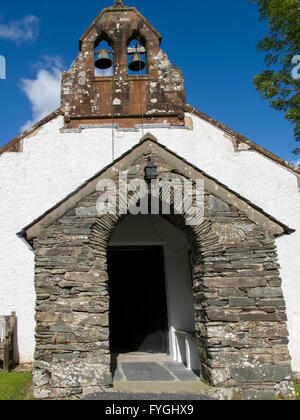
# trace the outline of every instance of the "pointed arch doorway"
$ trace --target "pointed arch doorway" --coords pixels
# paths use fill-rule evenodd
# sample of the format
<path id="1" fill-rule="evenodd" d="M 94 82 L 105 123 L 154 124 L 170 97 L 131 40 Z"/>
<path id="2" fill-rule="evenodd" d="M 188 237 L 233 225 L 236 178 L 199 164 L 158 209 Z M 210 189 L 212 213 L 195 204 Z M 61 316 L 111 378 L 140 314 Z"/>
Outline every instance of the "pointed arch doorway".
<path id="1" fill-rule="evenodd" d="M 175 330 L 195 331 L 195 322 L 190 263 L 190 251 L 188 242 L 184 232 L 160 216 L 129 216 L 120 221 L 116 227 L 110 241 L 108 251 L 108 264 L 110 299 L 110 344 L 112 353 L 127 353 L 134 352 L 157 353 L 167 353 L 175 360 L 178 351 Z M 190 349 L 193 370 L 200 370 L 200 365 L 198 352 L 195 342 Z"/>

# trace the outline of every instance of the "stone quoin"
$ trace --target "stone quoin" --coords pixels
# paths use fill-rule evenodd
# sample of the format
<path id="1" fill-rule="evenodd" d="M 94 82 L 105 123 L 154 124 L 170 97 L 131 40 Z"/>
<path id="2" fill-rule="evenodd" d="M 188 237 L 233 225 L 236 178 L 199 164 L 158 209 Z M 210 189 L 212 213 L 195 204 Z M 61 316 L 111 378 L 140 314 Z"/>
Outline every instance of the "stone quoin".
<path id="1" fill-rule="evenodd" d="M 63 73 L 60 108 L 0 149 L 0 215 L 3 228 L 0 243 L 1 261 L 0 306 L 2 312 L 16 311 L 18 319 L 16 358 L 19 362 L 34 362 L 34 387 L 36 399 L 79 399 L 90 393 L 109 389 L 113 383 L 111 367 L 114 350 L 112 341 L 120 333 L 127 344 L 135 340 L 122 308 L 127 302 L 134 302 L 134 310 L 142 312 L 143 305 L 154 319 L 160 308 L 147 306 L 142 287 L 135 290 L 129 285 L 134 278 L 151 280 L 152 265 L 163 272 L 165 300 L 156 295 L 156 302 L 165 302 L 165 323 L 159 334 L 151 335 L 147 329 L 139 348 L 151 348 L 153 339 L 174 357 L 175 329 L 191 331 L 196 335 L 192 364 L 212 387 L 216 397 L 223 399 L 289 399 L 294 397 L 293 376 L 300 371 L 299 255 L 300 251 L 300 172 L 278 157 L 231 129 L 187 104 L 183 76 L 180 69 L 174 67 L 161 47 L 162 36 L 136 9 L 116 0 L 113 6 L 103 10 L 79 40 L 80 51 L 71 68 Z M 115 183 L 119 206 L 123 205 L 118 187 L 121 173 L 128 173 L 128 181 L 145 178 L 145 168 L 150 159 L 157 168 L 157 180 L 180 180 L 194 186 L 200 179 L 203 183 L 203 219 L 200 224 L 191 226 L 187 222 L 187 209 L 178 215 L 173 196 L 159 195 L 159 202 L 170 206 L 170 214 L 134 216 L 125 211 L 100 215 L 96 208 L 100 193 L 96 187 L 101 180 L 110 180 Z M 135 250 L 156 247 L 162 250 L 164 265 L 152 260 L 146 270 L 136 258 L 128 268 L 122 255 L 128 247 Z M 111 75 L 95 74 L 95 54 L 104 43 L 109 46 L 113 66 Z M 146 66 L 144 74 L 128 72 L 133 40 L 143 54 Z M 120 267 L 111 267 L 112 255 L 120 255 Z M 117 275 L 123 295 L 112 284 Z M 126 203 L 131 201 L 133 191 L 127 190 Z"/>

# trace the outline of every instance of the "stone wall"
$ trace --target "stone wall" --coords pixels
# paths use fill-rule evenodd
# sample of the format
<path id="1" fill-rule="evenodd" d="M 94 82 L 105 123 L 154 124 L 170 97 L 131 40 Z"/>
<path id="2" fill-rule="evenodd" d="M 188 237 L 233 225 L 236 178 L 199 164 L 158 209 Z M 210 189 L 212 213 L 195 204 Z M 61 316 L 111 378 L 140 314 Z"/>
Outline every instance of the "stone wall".
<path id="1" fill-rule="evenodd" d="M 73 210 L 46 231 L 35 242 L 35 284 L 37 293 L 36 312 L 36 319 L 37 323 L 36 334 L 35 369 L 34 381 L 36 398 L 63 398 L 82 394 L 82 390 L 88 393 L 91 386 L 93 390 L 102 389 L 103 385 L 111 384 L 108 323 L 109 299 L 107 285 L 106 261 L 105 256 L 96 258 L 90 246 L 89 236 L 95 220 L 86 209 L 96 201 L 89 201 L 94 197 L 90 197 L 83 205 Z"/>
<path id="2" fill-rule="evenodd" d="M 216 390 L 216 397 L 230 399 L 273 399 L 282 395 L 285 399 L 293 396 L 292 377 L 288 344 L 285 309 L 274 238 L 233 206 L 229 205 L 210 193 L 205 193 L 205 221 L 198 227 L 186 227 L 185 217 L 173 214 L 165 217 L 186 233 L 193 250 L 193 288 L 197 337 L 203 376 Z M 35 283 L 37 295 L 36 312 L 36 345 L 34 381 L 36 398 L 79 398 L 85 395 L 111 386 L 109 339 L 109 301 L 106 256 L 108 242 L 120 218 L 117 214 L 98 217 L 96 209 L 97 192 L 79 202 L 77 206 L 48 228 L 34 241 L 35 255 Z M 143 156 L 129 171 L 136 177 L 142 175 L 147 156 Z M 157 162 L 162 172 L 171 173 L 165 162 Z"/>
<path id="3" fill-rule="evenodd" d="M 192 231 L 185 229 L 194 242 L 193 289 L 198 347 L 201 361 L 202 376 L 205 380 L 218 389 L 215 394 L 218 398 L 251 400 L 256 399 L 294 398 L 290 355 L 288 349 L 288 332 L 286 324 L 285 303 L 281 287 L 275 242 L 273 237 L 248 220 L 240 213 L 212 195 L 206 195 L 206 221 Z"/>
<path id="4" fill-rule="evenodd" d="M 287 398 L 293 395 L 292 383 L 288 383 L 292 377 L 288 347 L 288 333 L 286 325 L 285 303 L 283 297 L 278 269 L 276 250 L 273 238 L 267 235 L 252 224 L 232 213 L 228 212 L 225 219 L 220 223 L 213 223 L 213 218 L 204 224 L 198 232 L 201 236 L 194 266 L 194 291 L 199 348 L 204 378 L 214 386 L 223 388 L 218 395 L 224 397 L 242 399 L 271 399 L 281 394 Z M 218 248 L 220 243 L 225 245 L 223 249 Z"/>

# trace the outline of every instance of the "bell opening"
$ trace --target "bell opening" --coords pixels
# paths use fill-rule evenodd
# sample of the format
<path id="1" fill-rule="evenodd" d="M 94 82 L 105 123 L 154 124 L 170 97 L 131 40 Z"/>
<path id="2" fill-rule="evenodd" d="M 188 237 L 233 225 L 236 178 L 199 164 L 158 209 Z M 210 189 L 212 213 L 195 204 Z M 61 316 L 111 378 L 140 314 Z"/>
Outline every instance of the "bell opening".
<path id="1" fill-rule="evenodd" d="M 104 50 L 100 50 L 96 55 L 95 67 L 101 70 L 104 70 L 109 68 L 112 67 L 112 60 L 109 55 L 109 51 L 102 49 Z"/>
<path id="2" fill-rule="evenodd" d="M 112 49 L 109 44 L 106 40 L 101 40 L 103 41 L 99 42 L 95 49 L 95 76 L 102 77 L 113 76 L 114 72 L 113 62 L 113 58 Z"/>
<path id="3" fill-rule="evenodd" d="M 145 69 L 146 65 L 141 56 L 142 55 L 136 54 L 135 53 L 132 57 L 132 60 L 128 67 L 131 72 L 139 72 Z"/>
<path id="4" fill-rule="evenodd" d="M 134 33 L 128 41 L 127 53 L 128 61 L 128 74 L 130 75 L 147 74 L 146 55 L 145 41 L 143 39 L 138 33 Z"/>

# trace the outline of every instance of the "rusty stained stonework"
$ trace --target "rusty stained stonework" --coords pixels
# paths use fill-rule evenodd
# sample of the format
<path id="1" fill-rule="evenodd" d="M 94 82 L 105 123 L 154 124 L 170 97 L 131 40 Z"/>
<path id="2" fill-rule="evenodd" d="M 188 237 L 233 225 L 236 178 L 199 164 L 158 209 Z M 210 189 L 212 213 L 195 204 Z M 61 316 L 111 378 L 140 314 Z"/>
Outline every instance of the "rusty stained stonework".
<path id="1" fill-rule="evenodd" d="M 63 73 L 62 83 L 61 106 L 65 116 L 65 129 L 77 129 L 79 125 L 89 124 L 118 124 L 122 128 L 132 128 L 139 124 L 170 124 L 176 126 L 184 126 L 184 107 L 186 100 L 183 76 L 180 69 L 174 67 L 169 61 L 167 56 L 160 48 L 161 36 L 143 16 L 133 7 L 125 7 L 119 2 L 115 2 L 115 6 L 104 10 L 92 24 L 80 40 L 81 51 L 70 70 Z M 137 37 L 140 39 L 141 44 L 146 48 L 147 75 L 128 75 L 127 48 L 131 40 Z M 100 77 L 94 75 L 94 53 L 102 39 L 109 43 L 113 53 L 114 67 L 114 75 L 110 77 Z"/>

